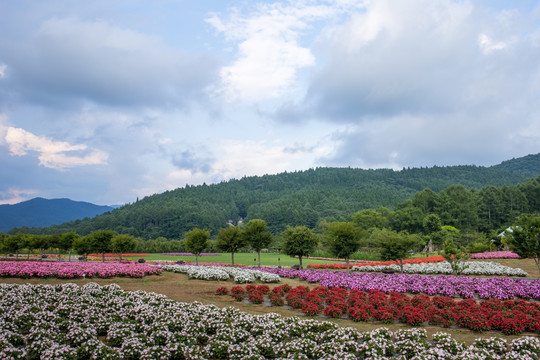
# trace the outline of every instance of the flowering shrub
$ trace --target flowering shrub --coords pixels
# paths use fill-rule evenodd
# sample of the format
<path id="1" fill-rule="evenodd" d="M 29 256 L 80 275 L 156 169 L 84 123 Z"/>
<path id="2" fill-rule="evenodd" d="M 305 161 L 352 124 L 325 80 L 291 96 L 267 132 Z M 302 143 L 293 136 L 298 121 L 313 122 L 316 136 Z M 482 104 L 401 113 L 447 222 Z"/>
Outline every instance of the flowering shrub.
<path id="1" fill-rule="evenodd" d="M 478 302 L 473 299 L 455 300 L 446 296 L 435 296 L 431 298 L 423 294 L 411 296 L 395 292 L 388 295 L 375 289 L 368 292 L 338 288 L 329 289 L 321 286 L 311 289 L 304 286 L 298 286 L 291 289 L 286 296 L 286 300 L 289 306 L 300 309 L 307 315 L 313 316 L 322 313 L 328 316 L 338 318 L 347 314 L 353 321 L 381 321 L 385 323 L 393 323 L 397 321 L 413 326 L 420 326 L 426 324 L 438 325 L 448 327 L 454 324 L 475 331 L 499 330 L 507 335 L 520 333 L 524 331 L 539 332 L 540 328 L 540 302 L 527 302 L 523 300 L 511 301 L 492 299 Z M 279 286 L 270 291 L 271 304 L 277 306 L 283 305 L 283 293 Z M 246 288 L 247 293 L 259 293 L 258 287 L 249 284 Z M 258 298 L 248 298 L 254 303 L 260 303 Z M 232 289 L 239 288 L 243 291 L 241 285 Z"/>
<path id="2" fill-rule="evenodd" d="M 440 256 L 431 256 L 433 257 L 420 258 L 408 259 L 404 259 L 403 262 L 405 264 L 416 264 L 433 263 L 445 261 L 444 257 Z M 346 264 L 336 263 L 338 264 L 311 264 L 307 265 L 307 268 L 320 269 L 329 269 L 340 270 L 348 268 Z M 367 262 L 357 263 L 353 264 L 354 267 L 371 266 L 382 266 L 398 264 L 398 261 L 377 261 L 375 262 Z"/>
<path id="3" fill-rule="evenodd" d="M 163 270 L 186 274 L 191 278 L 205 280 L 227 280 L 231 278 L 237 283 L 251 283 L 257 280 L 267 283 L 278 282 L 281 280 L 279 275 L 263 272 L 259 270 L 227 267 L 205 266 L 181 265 L 160 265 Z"/>
<path id="4" fill-rule="evenodd" d="M 244 297 L 245 291 L 241 286 L 236 286 L 232 288 L 231 291 L 233 298 L 237 301 L 242 301 Z"/>
<path id="5" fill-rule="evenodd" d="M 519 268 L 513 268 L 492 262 L 464 262 L 464 270 L 460 273 L 463 275 L 490 275 L 513 276 L 520 276 L 524 277 L 528 275 L 528 273 Z M 403 267 L 403 272 L 411 274 L 452 274 L 453 272 L 451 265 L 447 262 L 443 262 L 439 263 L 419 264 L 405 264 Z M 381 272 L 389 269 L 395 272 L 400 272 L 400 265 L 378 265 L 376 266 L 353 266 L 351 270 L 362 272 Z"/>
<path id="6" fill-rule="evenodd" d="M 161 253 L 161 255 L 178 256 L 195 256 L 195 254 L 188 252 L 174 252 L 172 253 Z M 219 256 L 222 254 L 218 253 L 200 253 L 199 256 Z"/>
<path id="7" fill-rule="evenodd" d="M 228 289 L 225 287 L 220 287 L 216 290 L 216 294 L 219 295 L 227 295 L 228 293 Z"/>
<path id="8" fill-rule="evenodd" d="M 149 275 L 156 275 L 161 274 L 162 269 L 158 266 L 134 263 L 90 263 L 68 262 L 39 262 L 33 261 L 15 262 L 9 261 L 7 262 L 0 262 L 0 277 L 39 278 L 56 278 L 71 279 L 84 277 L 89 278 L 110 278 L 119 276 L 134 277 L 140 278 Z"/>
<path id="9" fill-rule="evenodd" d="M 521 258 L 519 255 L 513 252 L 509 251 L 494 251 L 496 252 L 491 252 L 475 253 L 470 255 L 469 258 L 474 259 L 517 259 Z"/>
<path id="10" fill-rule="evenodd" d="M 122 257 L 144 257 L 151 256 L 148 254 L 128 253 L 122 253 Z M 105 252 L 104 257 L 119 257 L 120 254 L 118 253 L 106 253 Z M 100 254 L 94 253 L 92 254 L 88 254 L 88 256 L 95 257 L 101 257 L 104 255 Z"/>
<path id="11" fill-rule="evenodd" d="M 414 329 L 392 332 L 384 328 L 362 333 L 350 328 L 342 328 L 332 323 L 294 317 L 285 319 L 276 314 L 250 315 L 231 307 L 222 309 L 212 305 L 178 303 L 156 293 L 122 291 L 116 284 L 102 287 L 92 283 L 81 287 L 71 284 L 55 285 L 16 285 L 0 284 L 0 321 L 3 330 L 0 334 L 0 358 L 36 359 L 40 358 L 63 359 L 261 359 L 269 358 L 290 359 L 382 359 L 386 358 L 415 359 L 537 359 L 540 355 L 540 339 L 536 337 L 522 337 L 510 341 L 476 341 L 472 346 L 466 346 L 452 339 L 448 334 L 436 333 L 431 345 L 424 329 Z M 75 335 L 65 336 L 71 332 L 85 335 L 78 341 Z M 443 354 L 439 358 L 433 354 Z"/>
<path id="12" fill-rule="evenodd" d="M 481 278 L 462 276 L 428 276 L 413 274 L 352 273 L 327 271 L 299 270 L 268 268 L 260 268 L 261 271 L 277 274 L 281 277 L 290 278 L 297 277 L 310 283 L 318 283 L 322 286 L 329 288 L 339 287 L 366 291 L 377 290 L 387 293 L 396 292 L 433 295 L 439 295 L 455 297 L 487 299 L 493 298 L 498 299 L 508 299 L 519 298 L 540 300 L 540 280 L 531 280 L 500 278 Z"/>

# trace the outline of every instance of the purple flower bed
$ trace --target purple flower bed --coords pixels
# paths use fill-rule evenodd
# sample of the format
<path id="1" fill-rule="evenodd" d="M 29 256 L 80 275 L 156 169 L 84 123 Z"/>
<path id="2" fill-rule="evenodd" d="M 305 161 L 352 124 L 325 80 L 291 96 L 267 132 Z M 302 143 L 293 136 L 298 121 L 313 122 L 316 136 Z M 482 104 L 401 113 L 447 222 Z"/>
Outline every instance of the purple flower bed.
<path id="1" fill-rule="evenodd" d="M 146 275 L 161 274 L 162 270 L 159 266 L 135 263 L 88 263 L 66 262 L 44 262 L 26 261 L 22 262 L 9 261 L 7 262 L 0 262 L 0 277 L 39 278 L 48 278 L 48 277 L 69 279 L 85 277 L 88 278 L 108 278 L 122 276 L 141 278 Z"/>
<path id="2" fill-rule="evenodd" d="M 161 253 L 161 255 L 180 256 L 195 256 L 195 254 L 188 252 L 184 252 L 182 253 Z M 198 255 L 201 256 L 219 256 L 222 254 L 218 253 L 202 253 Z"/>
<path id="3" fill-rule="evenodd" d="M 470 255 L 471 260 L 472 259 L 517 259 L 521 258 L 519 255 L 513 252 L 509 251 L 494 251 L 496 252 L 491 252 L 475 253 Z"/>
<path id="4" fill-rule="evenodd" d="M 338 287 L 368 291 L 377 290 L 387 293 L 393 292 L 408 293 L 424 293 L 430 295 L 445 295 L 453 297 L 488 299 L 492 298 L 501 299 L 508 299 L 519 298 L 540 300 L 540 280 L 529 280 L 502 278 L 481 278 L 461 276 L 431 276 L 404 274 L 356 273 L 325 271 L 281 269 L 273 268 L 259 268 L 259 270 L 277 274 L 283 278 L 299 278 L 311 283 L 318 283 L 322 286 L 330 288 Z"/>

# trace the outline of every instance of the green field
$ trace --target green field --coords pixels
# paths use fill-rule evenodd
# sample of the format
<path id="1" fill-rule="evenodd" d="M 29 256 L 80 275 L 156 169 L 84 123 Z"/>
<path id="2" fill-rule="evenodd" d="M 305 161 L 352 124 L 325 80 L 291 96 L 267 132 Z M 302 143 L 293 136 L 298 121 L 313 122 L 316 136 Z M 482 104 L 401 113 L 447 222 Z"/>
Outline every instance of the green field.
<path id="1" fill-rule="evenodd" d="M 293 258 L 287 255 L 274 253 L 261 253 L 261 266 L 291 266 L 299 263 L 298 258 Z M 195 263 L 195 256 L 176 256 L 156 254 L 148 254 L 150 255 L 143 258 L 147 260 L 158 260 L 177 261 L 182 260 L 182 261 Z M 250 265 L 257 265 L 257 253 L 235 253 L 235 264 Z M 199 262 L 231 263 L 231 253 L 222 253 L 218 256 L 199 256 Z M 318 264 L 335 263 L 337 261 L 326 260 L 307 259 L 303 258 L 303 265 L 305 266 L 309 264 Z M 132 257 L 134 260 L 136 257 Z"/>

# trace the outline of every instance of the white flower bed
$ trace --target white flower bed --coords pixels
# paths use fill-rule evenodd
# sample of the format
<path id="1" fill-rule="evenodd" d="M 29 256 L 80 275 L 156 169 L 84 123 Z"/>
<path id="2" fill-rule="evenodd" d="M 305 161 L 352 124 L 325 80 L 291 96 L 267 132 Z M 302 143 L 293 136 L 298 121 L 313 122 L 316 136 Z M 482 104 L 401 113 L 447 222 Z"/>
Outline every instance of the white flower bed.
<path id="1" fill-rule="evenodd" d="M 156 293 L 122 291 L 116 284 L 101 287 L 93 282 L 80 288 L 74 284 L 52 285 L 32 285 L 0 284 L 0 359 L 53 359 L 57 360 L 78 359 L 239 359 L 251 360 L 282 359 L 456 359 L 464 360 L 473 359 L 538 359 L 540 355 L 540 339 L 536 337 L 521 337 L 508 342 L 502 338 L 477 339 L 471 346 L 465 346 L 445 333 L 436 333 L 430 342 L 425 329 L 411 329 L 392 332 L 385 328 L 362 333 L 352 328 L 342 328 L 333 323 L 293 317 L 284 318 L 276 314 L 250 315 L 231 307 L 222 309 L 212 305 L 178 303 Z"/>
<path id="2" fill-rule="evenodd" d="M 461 274 L 466 275 L 489 275 L 512 276 L 527 276 L 527 272 L 519 268 L 513 268 L 492 262 L 473 262 L 465 262 L 466 267 Z M 438 262 L 440 263 L 406 264 L 403 265 L 403 269 L 404 273 L 417 274 L 452 274 L 452 268 L 448 262 Z M 351 270 L 361 272 L 380 272 L 389 269 L 399 272 L 401 266 L 393 264 L 394 265 L 361 266 L 353 266 Z"/>
<path id="3" fill-rule="evenodd" d="M 162 265 L 162 270 L 188 274 L 190 278 L 206 280 L 227 280 L 232 277 L 235 283 L 251 283 L 257 280 L 267 283 L 280 282 L 281 280 L 279 275 L 264 272 L 257 270 L 240 268 L 207 266 L 179 265 Z"/>

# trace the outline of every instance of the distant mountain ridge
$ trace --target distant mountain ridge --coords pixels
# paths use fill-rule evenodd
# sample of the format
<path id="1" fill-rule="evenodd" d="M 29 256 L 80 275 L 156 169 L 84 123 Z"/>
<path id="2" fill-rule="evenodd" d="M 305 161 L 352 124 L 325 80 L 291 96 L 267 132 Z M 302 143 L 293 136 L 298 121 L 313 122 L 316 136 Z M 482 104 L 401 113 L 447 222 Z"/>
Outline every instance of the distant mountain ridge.
<path id="1" fill-rule="evenodd" d="M 488 186 L 500 187 L 515 186 L 530 181 L 534 181 L 533 188 L 540 180 L 540 153 L 506 161 L 490 167 L 468 165 L 421 168 L 407 168 L 397 171 L 390 169 L 377 169 L 333 168 L 323 167 L 274 175 L 253 176 L 233 179 L 216 184 L 184 187 L 149 196 L 135 202 L 90 219 L 77 220 L 44 228 L 24 229 L 34 233 L 46 234 L 73 231 L 83 235 L 98 229 L 109 229 L 147 239 L 155 239 L 161 236 L 171 239 L 181 238 L 185 232 L 197 227 L 209 229 L 214 234 L 231 220 L 235 221 L 240 217 L 247 220 L 257 218 L 264 219 L 274 234 L 281 232 L 288 225 L 306 225 L 314 228 L 321 220 L 332 221 L 347 221 L 355 212 L 363 209 L 383 207 L 394 208 L 424 189 L 430 189 L 437 193 L 453 185 L 460 185 L 468 189 L 481 189 Z"/>
<path id="2" fill-rule="evenodd" d="M 66 198 L 56 199 L 46 199 L 39 197 L 33 199 L 12 205 L 0 205 L 0 231 L 6 232 L 15 227 L 45 227 L 79 219 L 89 218 L 114 210 L 114 207 L 97 205 L 88 202 L 78 201 L 74 201 Z"/>

